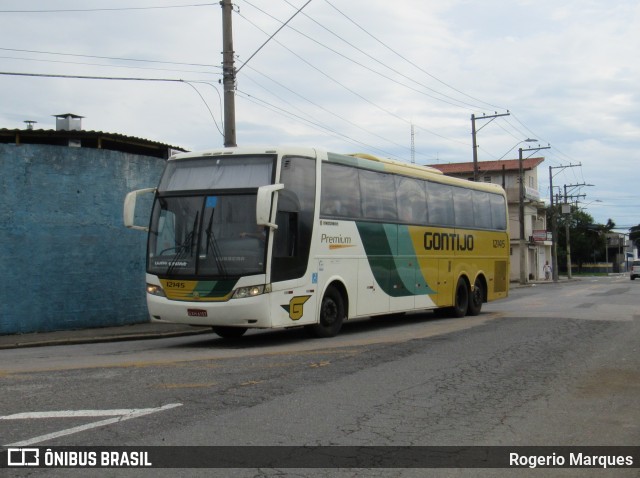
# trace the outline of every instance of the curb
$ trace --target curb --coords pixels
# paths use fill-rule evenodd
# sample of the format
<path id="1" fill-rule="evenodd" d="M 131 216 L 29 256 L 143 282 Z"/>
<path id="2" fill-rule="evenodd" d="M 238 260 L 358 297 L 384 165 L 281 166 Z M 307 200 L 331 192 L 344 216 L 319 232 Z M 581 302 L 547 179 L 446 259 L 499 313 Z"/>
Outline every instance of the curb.
<path id="1" fill-rule="evenodd" d="M 165 331 L 153 331 L 116 334 L 107 332 L 102 335 L 98 333 L 85 336 L 73 335 L 73 332 L 66 332 L 67 336 L 58 338 L 48 337 L 37 338 L 30 335 L 47 335 L 45 334 L 35 334 L 15 335 L 0 337 L 0 340 L 7 343 L 0 343 L 0 350 L 37 347 L 50 346 L 84 344 L 114 342 L 136 340 L 145 340 L 207 334 L 213 333 L 212 329 L 205 327 L 191 330 Z"/>

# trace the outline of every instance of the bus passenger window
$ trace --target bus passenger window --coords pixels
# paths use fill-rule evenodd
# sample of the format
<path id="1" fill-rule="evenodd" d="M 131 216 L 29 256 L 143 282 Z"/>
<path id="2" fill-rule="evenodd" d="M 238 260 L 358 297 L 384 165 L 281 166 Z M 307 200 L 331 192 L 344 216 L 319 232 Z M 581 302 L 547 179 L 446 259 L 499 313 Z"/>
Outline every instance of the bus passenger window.
<path id="1" fill-rule="evenodd" d="M 490 202 L 491 212 L 492 228 L 498 230 L 507 230 L 507 209 L 504 197 L 500 195 L 496 194 L 490 194 Z"/>
<path id="2" fill-rule="evenodd" d="M 396 221 L 398 217 L 397 211 L 394 176 L 393 175 L 371 171 L 360 170 L 359 173 L 362 214 L 364 218 L 378 220 L 387 220 Z"/>
<path id="3" fill-rule="evenodd" d="M 453 192 L 455 225 L 459 227 L 465 227 L 470 228 L 474 227 L 474 211 L 472 201 L 472 190 L 455 187 L 452 188 Z"/>
<path id="4" fill-rule="evenodd" d="M 475 223 L 475 227 L 485 229 L 492 229 L 492 223 L 490 201 L 490 193 L 482 191 L 473 191 L 473 211 Z"/>
<path id="5" fill-rule="evenodd" d="M 427 204 L 425 186 L 424 181 L 416 179 L 404 177 L 396 177 L 397 200 L 398 214 L 400 221 L 413 224 L 427 224 Z"/>
<path id="6" fill-rule="evenodd" d="M 321 207 L 321 215 L 350 218 L 357 218 L 361 216 L 360 207 L 360 192 L 358 174 L 358 170 L 340 165 L 323 163 L 322 168 L 322 184 Z"/>
<path id="7" fill-rule="evenodd" d="M 454 225 L 455 218 L 453 204 L 452 187 L 447 185 L 433 182 L 427 182 L 428 206 L 428 216 L 430 224 L 447 226 Z"/>

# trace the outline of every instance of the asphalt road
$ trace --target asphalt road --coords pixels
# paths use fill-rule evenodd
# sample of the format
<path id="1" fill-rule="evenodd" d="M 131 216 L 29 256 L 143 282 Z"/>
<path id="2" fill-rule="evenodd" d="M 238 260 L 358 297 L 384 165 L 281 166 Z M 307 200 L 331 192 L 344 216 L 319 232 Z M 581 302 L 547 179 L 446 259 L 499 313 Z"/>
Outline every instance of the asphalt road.
<path id="1" fill-rule="evenodd" d="M 513 290 L 508 300 L 487 304 L 479 318 L 439 319 L 429 313 L 348 323 L 340 336 L 330 339 L 309 339 L 299 330 L 252 333 L 240 341 L 228 342 L 210 335 L 154 340 L 8 350 L 0 352 L 0 438 L 3 446 L 304 445 L 388 446 L 545 445 L 557 446 L 640 445 L 640 282 L 620 276 Z M 328 468 L 320 470 L 189 470 L 188 476 L 526 476 L 550 476 L 547 470 L 392 469 L 342 470 Z M 639 468 L 622 470 L 553 470 L 552 476 L 640 476 Z M 67 476 L 75 471 L 84 476 L 120 476 L 123 470 L 46 470 L 46 476 Z M 140 476 L 175 476 L 176 470 L 138 470 Z M 38 471 L 10 470 L 18 477 Z"/>

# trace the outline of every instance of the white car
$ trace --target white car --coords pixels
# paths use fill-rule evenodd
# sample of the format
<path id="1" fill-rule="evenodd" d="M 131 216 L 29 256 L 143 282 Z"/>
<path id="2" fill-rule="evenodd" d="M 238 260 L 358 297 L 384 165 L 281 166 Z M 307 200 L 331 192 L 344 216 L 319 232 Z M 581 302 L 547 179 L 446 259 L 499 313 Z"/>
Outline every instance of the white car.
<path id="1" fill-rule="evenodd" d="M 634 260 L 632 263 L 630 273 L 630 279 L 633 280 L 637 277 L 640 277 L 640 260 Z"/>

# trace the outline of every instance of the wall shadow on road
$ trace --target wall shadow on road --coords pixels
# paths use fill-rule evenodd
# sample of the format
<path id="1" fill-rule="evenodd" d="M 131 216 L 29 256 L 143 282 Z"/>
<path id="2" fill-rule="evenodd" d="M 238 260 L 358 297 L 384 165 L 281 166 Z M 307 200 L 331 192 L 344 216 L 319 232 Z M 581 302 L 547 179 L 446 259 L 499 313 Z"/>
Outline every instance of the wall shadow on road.
<path id="1" fill-rule="evenodd" d="M 225 339 L 213 334 L 201 335 L 202 340 L 194 341 L 189 343 L 171 346 L 177 348 L 206 348 L 229 349 L 245 349 L 262 348 L 266 349 L 310 341 L 319 344 L 326 344 L 327 347 L 346 346 L 350 345 L 344 337 L 355 338 L 359 335 L 382 330 L 392 331 L 398 328 L 426 322 L 432 322 L 456 320 L 444 317 L 437 311 L 423 311 L 403 314 L 395 314 L 358 319 L 345 322 L 340 333 L 335 338 L 314 338 L 302 327 L 296 327 L 285 329 L 270 330 L 250 329 L 243 337 L 236 339 Z"/>

